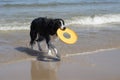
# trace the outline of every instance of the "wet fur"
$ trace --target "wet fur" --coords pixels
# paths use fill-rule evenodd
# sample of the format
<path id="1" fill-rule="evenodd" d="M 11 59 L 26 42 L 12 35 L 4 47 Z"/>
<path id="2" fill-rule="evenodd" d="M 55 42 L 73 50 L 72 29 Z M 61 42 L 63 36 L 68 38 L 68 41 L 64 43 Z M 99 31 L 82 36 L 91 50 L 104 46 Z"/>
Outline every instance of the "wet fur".
<path id="1" fill-rule="evenodd" d="M 42 48 L 40 46 L 40 42 L 45 39 L 46 40 L 46 44 L 47 44 L 49 50 L 54 49 L 54 50 L 57 54 L 57 49 L 55 47 L 51 42 L 50 36 L 57 35 L 56 33 L 57 29 L 61 27 L 63 24 L 64 26 L 64 20 L 62 19 L 55 19 L 43 17 L 39 17 L 39 18 L 34 19 L 31 24 L 30 29 L 30 36 L 31 40 L 30 43 L 32 50 L 33 48 L 33 46 L 37 40 L 38 44 L 39 50 L 42 51 Z M 61 23 L 62 21 L 62 25 Z"/>

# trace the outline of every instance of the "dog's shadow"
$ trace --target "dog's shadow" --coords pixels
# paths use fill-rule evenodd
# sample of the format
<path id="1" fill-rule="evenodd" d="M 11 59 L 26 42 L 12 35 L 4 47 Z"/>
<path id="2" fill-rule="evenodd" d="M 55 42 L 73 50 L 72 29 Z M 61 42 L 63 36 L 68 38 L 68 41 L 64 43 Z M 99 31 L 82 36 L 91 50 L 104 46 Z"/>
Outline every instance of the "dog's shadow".
<path id="1" fill-rule="evenodd" d="M 24 47 L 17 47 L 15 48 L 16 50 L 31 56 L 36 56 L 37 58 L 37 60 L 47 62 L 52 62 L 61 61 L 59 60 L 61 59 L 57 58 L 50 56 L 46 56 L 46 54 L 45 56 L 46 52 L 42 52 L 28 48 Z"/>

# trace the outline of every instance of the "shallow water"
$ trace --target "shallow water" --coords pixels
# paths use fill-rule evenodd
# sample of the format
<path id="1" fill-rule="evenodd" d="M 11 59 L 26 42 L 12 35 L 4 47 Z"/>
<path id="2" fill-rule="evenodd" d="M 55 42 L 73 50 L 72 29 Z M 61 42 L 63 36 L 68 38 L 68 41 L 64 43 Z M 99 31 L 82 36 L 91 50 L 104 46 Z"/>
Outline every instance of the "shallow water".
<path id="1" fill-rule="evenodd" d="M 70 45 L 64 43 L 59 40 L 55 41 L 53 39 L 53 44 L 55 45 L 58 50 L 58 53 L 62 55 L 60 56 L 63 57 L 70 54 L 74 54 L 87 52 L 103 50 L 107 49 L 120 48 L 120 43 L 119 45 L 120 37 L 119 38 L 120 31 L 118 30 L 106 30 L 90 31 L 91 30 L 83 32 L 76 27 L 77 28 L 72 28 L 78 35 L 78 39 L 77 43 Z M 26 31 L 4 31 L 0 32 L 0 63 L 6 63 L 13 62 L 17 60 L 25 60 L 30 58 L 35 59 L 34 57 L 37 57 L 37 54 L 39 54 L 39 49 L 38 51 L 37 43 L 34 47 L 35 50 L 31 50 L 29 44 L 30 39 L 29 35 L 29 31 L 24 30 Z M 45 42 L 43 40 L 41 47 L 46 51 L 47 51 Z"/>

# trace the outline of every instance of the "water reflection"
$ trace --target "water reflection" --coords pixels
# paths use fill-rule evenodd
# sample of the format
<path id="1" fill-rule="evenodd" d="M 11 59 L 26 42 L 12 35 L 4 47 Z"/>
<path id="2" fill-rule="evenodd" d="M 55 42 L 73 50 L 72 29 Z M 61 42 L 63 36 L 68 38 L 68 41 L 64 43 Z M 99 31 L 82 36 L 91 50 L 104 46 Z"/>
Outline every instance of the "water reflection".
<path id="1" fill-rule="evenodd" d="M 23 62 L 18 62 L 6 64 L 4 65 L 0 65 L 0 80 L 57 80 L 57 71 L 59 67 L 60 63 L 61 62 L 52 62 L 36 61 L 21 61 Z"/>
<path id="2" fill-rule="evenodd" d="M 58 68 L 60 64 L 60 62 L 43 62 L 37 61 L 33 61 L 32 64 L 31 70 L 32 80 L 57 80 L 57 75 L 56 75 Z"/>

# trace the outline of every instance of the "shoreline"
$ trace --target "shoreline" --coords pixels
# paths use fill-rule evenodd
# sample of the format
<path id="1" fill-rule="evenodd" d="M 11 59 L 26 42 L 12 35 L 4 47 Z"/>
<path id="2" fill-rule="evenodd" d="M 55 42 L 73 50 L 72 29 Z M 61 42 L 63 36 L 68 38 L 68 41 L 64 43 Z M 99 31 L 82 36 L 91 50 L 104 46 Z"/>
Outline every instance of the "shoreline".
<path id="1" fill-rule="evenodd" d="M 112 49 L 108 48 L 110 49 L 102 49 L 94 51 L 88 52 L 84 52 L 71 54 L 67 54 L 63 56 L 61 56 L 61 60 L 59 61 L 63 61 L 67 59 L 67 58 L 79 56 L 85 56 L 94 55 L 95 53 L 95 55 L 99 53 L 106 52 L 114 51 L 115 50 L 119 50 L 120 48 L 110 48 Z M 26 56 L 28 57 L 23 57 L 23 59 L 21 58 L 15 59 L 17 60 L 12 60 L 8 62 L 9 61 L 3 62 L 2 63 L 1 61 L 0 66 L 5 65 L 13 64 L 26 61 L 40 61 L 42 60 L 38 60 L 37 57 L 39 57 L 36 53 L 33 57 L 31 54 L 31 53 Z M 38 51 L 36 51 L 34 49 L 33 53 L 34 51 L 36 52 Z M 43 60 L 43 62 L 44 62 L 44 61 Z M 46 61 L 45 60 L 45 62 L 46 62 Z"/>

